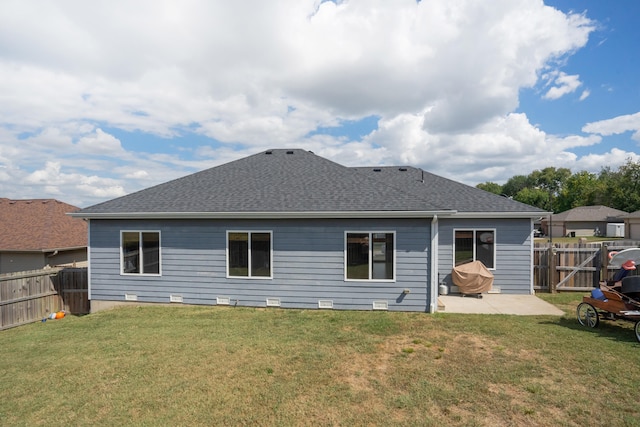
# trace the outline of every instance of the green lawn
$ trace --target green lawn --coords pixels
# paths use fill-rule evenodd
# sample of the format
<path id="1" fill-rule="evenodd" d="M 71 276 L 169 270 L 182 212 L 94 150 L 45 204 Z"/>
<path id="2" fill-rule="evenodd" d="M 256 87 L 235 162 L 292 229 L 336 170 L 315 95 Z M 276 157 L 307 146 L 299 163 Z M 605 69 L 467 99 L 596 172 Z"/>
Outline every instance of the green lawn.
<path id="1" fill-rule="evenodd" d="M 598 329 L 584 329 L 578 325 L 573 312 L 582 294 L 541 295 L 568 312 L 565 317 L 359 312 L 211 307 L 160 307 L 126 308 L 28 325 L 0 332 L 0 425 L 316 425 L 517 426 L 640 425 L 640 345 L 635 340 L 631 323 L 603 321 Z"/>

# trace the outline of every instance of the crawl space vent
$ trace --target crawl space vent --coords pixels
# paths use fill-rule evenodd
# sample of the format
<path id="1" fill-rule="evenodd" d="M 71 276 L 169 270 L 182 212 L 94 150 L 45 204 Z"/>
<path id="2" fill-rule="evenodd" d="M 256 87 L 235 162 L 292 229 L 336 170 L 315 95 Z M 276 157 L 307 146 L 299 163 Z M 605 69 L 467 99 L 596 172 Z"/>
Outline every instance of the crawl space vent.
<path id="1" fill-rule="evenodd" d="M 125 300 L 128 301 L 137 301 L 138 299 L 137 295 L 135 294 L 129 293 L 125 293 Z"/>
<path id="2" fill-rule="evenodd" d="M 177 295 L 171 294 L 170 297 L 170 302 L 175 303 L 182 303 L 183 301 L 183 296 L 181 295 Z"/>
<path id="3" fill-rule="evenodd" d="M 333 307 L 333 301 L 331 300 L 319 300 L 318 303 L 318 308 L 323 309 L 332 309 Z"/>
<path id="4" fill-rule="evenodd" d="M 218 305 L 230 305 L 230 298 L 228 297 L 217 297 L 216 301 Z"/>
<path id="5" fill-rule="evenodd" d="M 267 307 L 279 307 L 281 306 L 281 302 L 279 298 L 268 298 L 267 297 L 266 302 Z"/>
<path id="6" fill-rule="evenodd" d="M 386 301 L 373 301 L 373 310 L 388 310 L 388 302 Z"/>

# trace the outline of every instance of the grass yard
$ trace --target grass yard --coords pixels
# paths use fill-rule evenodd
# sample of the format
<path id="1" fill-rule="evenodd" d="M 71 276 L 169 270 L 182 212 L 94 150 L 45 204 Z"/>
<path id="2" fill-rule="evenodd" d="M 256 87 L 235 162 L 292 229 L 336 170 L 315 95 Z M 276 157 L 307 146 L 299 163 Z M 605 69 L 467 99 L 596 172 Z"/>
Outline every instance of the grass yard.
<path id="1" fill-rule="evenodd" d="M 574 311 L 582 294 L 541 295 L 568 312 L 565 317 L 321 311 L 219 307 L 132 307 L 24 326 L 0 332 L 0 425 L 290 425 L 551 426 L 609 425 L 640 426 L 640 345 L 635 340 L 631 323 L 604 322 L 592 331 L 578 326 Z"/>

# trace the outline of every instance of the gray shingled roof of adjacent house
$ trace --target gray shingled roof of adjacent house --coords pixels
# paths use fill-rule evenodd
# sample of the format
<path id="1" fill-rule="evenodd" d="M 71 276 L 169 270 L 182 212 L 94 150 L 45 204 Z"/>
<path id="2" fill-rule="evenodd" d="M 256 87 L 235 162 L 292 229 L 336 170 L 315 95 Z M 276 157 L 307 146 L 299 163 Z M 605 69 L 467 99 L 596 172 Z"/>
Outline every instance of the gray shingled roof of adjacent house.
<path id="1" fill-rule="evenodd" d="M 623 218 L 630 218 L 628 219 L 635 218 L 640 218 L 640 210 L 639 210 L 637 211 L 636 211 L 629 213 L 625 215 L 623 215 Z"/>
<path id="2" fill-rule="evenodd" d="M 422 170 L 412 168 L 377 168 L 381 172 L 373 172 L 373 168 L 352 168 L 343 166 L 304 150 L 274 149 L 260 153 L 83 209 L 73 216 L 94 216 L 126 214 L 242 213 L 375 212 L 444 212 L 449 211 L 545 213 L 539 209 L 425 172 L 425 183 L 421 182 Z"/>
<path id="3" fill-rule="evenodd" d="M 591 221 L 589 222 L 598 221 L 603 222 L 615 218 L 622 219 L 622 217 L 628 215 L 627 212 L 601 205 L 594 206 L 583 206 L 574 208 L 561 213 L 552 215 L 551 221 L 555 222 L 562 221 L 566 222 L 577 221 Z"/>

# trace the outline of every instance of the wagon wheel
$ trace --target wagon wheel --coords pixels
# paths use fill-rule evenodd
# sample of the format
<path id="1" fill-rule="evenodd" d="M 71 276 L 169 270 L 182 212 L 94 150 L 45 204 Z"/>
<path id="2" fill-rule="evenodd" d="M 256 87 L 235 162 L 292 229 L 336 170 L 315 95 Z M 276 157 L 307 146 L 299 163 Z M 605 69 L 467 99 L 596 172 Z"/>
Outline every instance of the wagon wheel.
<path id="1" fill-rule="evenodd" d="M 634 330 L 635 330 L 635 335 L 638 342 L 640 342 L 640 320 L 636 322 Z"/>
<path id="2" fill-rule="evenodd" d="M 597 327 L 599 323 L 599 316 L 595 308 L 591 304 L 582 302 L 578 305 L 577 310 L 577 316 L 579 323 L 583 326 L 587 326 L 593 328 Z"/>

